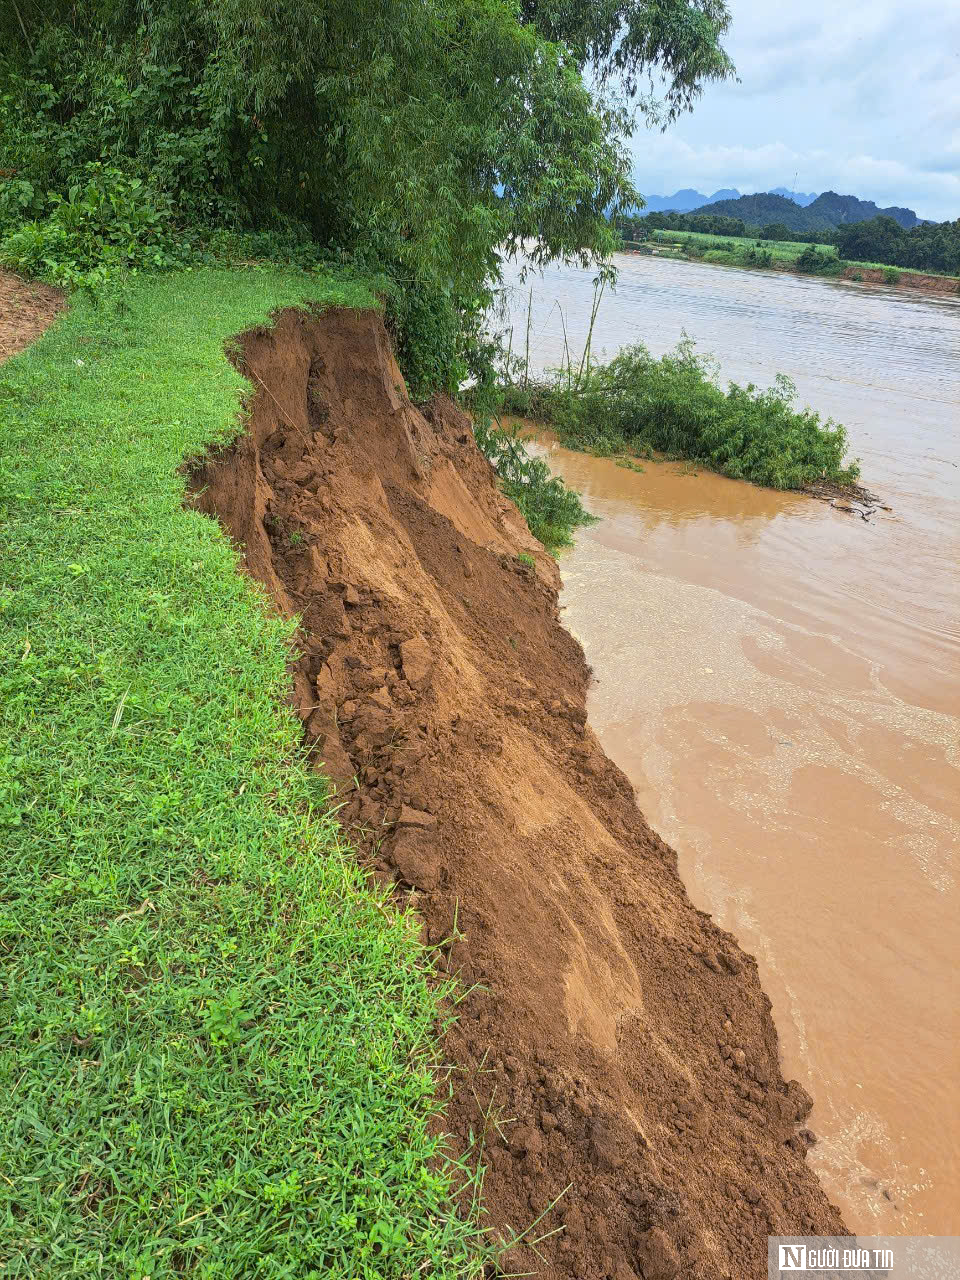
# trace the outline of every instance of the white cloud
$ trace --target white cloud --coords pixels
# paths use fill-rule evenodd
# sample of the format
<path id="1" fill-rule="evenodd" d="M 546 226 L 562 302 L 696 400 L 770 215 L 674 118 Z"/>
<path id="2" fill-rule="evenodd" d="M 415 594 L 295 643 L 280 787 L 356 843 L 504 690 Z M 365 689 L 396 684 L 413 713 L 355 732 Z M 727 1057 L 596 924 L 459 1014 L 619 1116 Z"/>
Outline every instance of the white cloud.
<path id="1" fill-rule="evenodd" d="M 692 113 L 664 134 L 640 131 L 633 140 L 639 189 L 661 195 L 689 185 L 709 193 L 721 185 L 747 191 L 786 186 L 808 191 L 836 190 L 885 204 L 908 205 L 925 217 L 940 219 L 960 217 L 960 7 L 955 0 L 852 0 L 840 8 L 831 0 L 785 0 L 775 7 L 766 0 L 731 0 L 735 19 L 729 43 L 742 83 L 711 87 Z"/>

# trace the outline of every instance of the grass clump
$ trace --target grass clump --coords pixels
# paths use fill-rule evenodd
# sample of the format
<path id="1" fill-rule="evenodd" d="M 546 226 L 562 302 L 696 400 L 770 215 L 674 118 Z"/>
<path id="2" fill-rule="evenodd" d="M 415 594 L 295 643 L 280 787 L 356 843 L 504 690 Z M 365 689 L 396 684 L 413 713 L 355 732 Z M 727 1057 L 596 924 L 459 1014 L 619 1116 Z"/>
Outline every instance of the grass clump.
<path id="1" fill-rule="evenodd" d="M 860 472 L 856 462 L 844 463 L 847 445 L 844 427 L 809 410 L 795 408 L 796 390 L 789 378 L 779 374 L 772 389 L 730 384 L 725 392 L 718 384 L 716 362 L 695 352 L 693 342 L 686 337 L 674 351 L 656 360 L 642 343 L 623 348 L 611 362 L 573 372 L 572 367 L 527 390 L 507 388 L 507 407 L 551 425 L 565 445 L 604 455 L 656 451 L 670 458 L 685 459 L 728 476 L 779 489 L 796 489 L 823 478 L 838 484 L 853 483 Z"/>
<path id="2" fill-rule="evenodd" d="M 597 518 L 586 510 L 578 493 L 565 484 L 561 477 L 552 474 L 545 461 L 530 455 L 525 446 L 528 438 L 515 426 L 493 425 L 493 420 L 487 414 L 475 417 L 474 435 L 479 447 L 496 471 L 502 490 L 517 506 L 535 537 L 550 551 L 555 552 L 572 544 L 575 528 L 597 523 Z"/>
<path id="3" fill-rule="evenodd" d="M 357 870 L 328 808 L 324 782 L 304 766 L 298 721 L 284 703 L 292 628 L 238 571 L 237 555 L 214 521 L 182 507 L 181 461 L 235 435 L 243 380 L 222 354 L 225 339 L 308 297 L 324 304 L 376 305 L 364 284 L 300 271 L 204 271 L 139 279 L 126 293 L 124 311 L 80 300 L 38 344 L 0 369 L 0 502 L 4 565 L 0 587 L 0 817 L 5 855 L 0 937 L 5 979 L 0 1037 L 0 1257 L 8 1277 L 227 1278 L 461 1276 L 471 1272 L 471 1228 L 451 1213 L 451 1172 L 428 1130 L 436 1105 L 431 1066 L 444 987 L 431 986 L 415 920 L 388 907 Z"/>

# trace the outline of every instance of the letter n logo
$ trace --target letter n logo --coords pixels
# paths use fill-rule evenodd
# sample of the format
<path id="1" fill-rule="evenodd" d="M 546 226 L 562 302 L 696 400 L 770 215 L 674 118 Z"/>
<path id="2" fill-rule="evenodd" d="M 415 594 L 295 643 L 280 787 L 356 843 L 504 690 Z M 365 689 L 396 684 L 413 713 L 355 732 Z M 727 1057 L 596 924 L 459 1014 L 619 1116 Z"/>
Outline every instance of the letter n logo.
<path id="1" fill-rule="evenodd" d="M 779 1245 L 779 1271 L 806 1270 L 806 1245 L 794 1245 L 790 1246 Z"/>

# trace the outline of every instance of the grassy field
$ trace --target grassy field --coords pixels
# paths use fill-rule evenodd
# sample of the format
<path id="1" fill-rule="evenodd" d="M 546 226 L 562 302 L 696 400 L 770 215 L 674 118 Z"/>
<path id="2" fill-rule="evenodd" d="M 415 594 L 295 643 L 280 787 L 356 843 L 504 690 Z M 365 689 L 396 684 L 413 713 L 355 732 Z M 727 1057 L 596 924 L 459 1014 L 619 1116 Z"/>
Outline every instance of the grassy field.
<path id="1" fill-rule="evenodd" d="M 743 252 L 760 244 L 763 249 L 769 250 L 775 261 L 794 261 L 807 247 L 806 243 L 771 241 L 759 241 L 750 238 L 721 236 L 685 231 L 656 231 L 651 234 L 651 242 L 656 243 L 659 238 L 666 243 L 693 242 L 705 251 L 717 247 L 737 252 Z M 835 248 L 829 245 L 816 245 L 816 250 L 826 258 L 835 260 L 837 256 Z M 875 264 L 854 264 L 864 266 Z"/>
<path id="2" fill-rule="evenodd" d="M 792 264 L 810 247 L 808 242 L 759 241 L 755 238 L 723 236 L 684 230 L 653 230 L 648 243 L 656 244 L 689 246 L 688 251 L 678 250 L 672 255 L 677 257 L 694 256 L 705 261 L 729 265 L 752 266 L 771 266 L 777 263 Z M 823 270 L 812 274 L 840 275 L 846 268 L 880 270 L 887 274 L 889 284 L 895 284 L 903 273 L 912 270 L 878 262 L 856 261 L 841 261 L 834 246 L 817 244 L 812 247 L 824 260 Z M 934 271 L 924 271 L 917 274 L 953 280 L 958 278 Z M 769 262 L 757 261 L 757 256 L 769 253 Z"/>
<path id="3" fill-rule="evenodd" d="M 121 308 L 78 302 L 34 348 L 0 368 L 0 516 L 2 520 L 0 814 L 5 857 L 0 936 L 5 980 L 0 1051 L 0 1262 L 5 1277 L 203 1278 L 460 1276 L 474 1273 L 472 1230 L 450 1213 L 452 1169 L 440 1162 L 427 1126 L 436 1109 L 433 1065 L 444 989 L 431 983 L 415 920 L 385 905 L 357 869 L 326 806 L 324 782 L 303 766 L 298 722 L 284 704 L 291 625 L 271 613 L 215 522 L 184 508 L 180 462 L 235 434 L 243 381 L 222 355 L 225 339 L 303 297 L 356 306 L 376 305 L 363 283 L 287 271 L 202 271 L 135 282 Z"/>

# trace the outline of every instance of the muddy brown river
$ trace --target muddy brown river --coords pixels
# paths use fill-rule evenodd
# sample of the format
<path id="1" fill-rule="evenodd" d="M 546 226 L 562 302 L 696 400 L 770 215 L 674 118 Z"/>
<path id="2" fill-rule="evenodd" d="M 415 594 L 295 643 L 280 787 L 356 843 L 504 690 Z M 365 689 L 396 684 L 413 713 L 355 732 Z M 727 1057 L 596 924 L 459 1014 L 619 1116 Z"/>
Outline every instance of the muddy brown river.
<path id="1" fill-rule="evenodd" d="M 797 1077 L 816 1099 L 810 1123 L 820 1139 L 809 1158 L 852 1229 L 863 1233 L 960 1234 L 960 481 L 960 298 L 623 255 L 617 291 L 604 297 L 593 341 L 608 353 L 638 340 L 660 355 L 687 333 L 720 360 L 724 378 L 768 384 L 779 370 L 793 377 L 805 402 L 844 423 L 865 484 L 893 508 L 864 521 L 809 498 L 765 490 L 676 464 L 645 463 L 643 474 L 542 441 L 553 467 L 578 489 L 603 523 L 582 531 L 562 560 L 564 621 L 582 642 L 596 677 L 588 710 L 606 749 L 631 778 L 647 819 L 676 848 L 689 894 L 756 955 L 779 1031 L 786 1075 Z M 592 272 L 560 267 L 515 288 L 515 350 L 524 344 L 528 288 L 533 285 L 531 356 L 536 367 L 557 365 L 563 353 L 562 308 L 570 345 L 582 348 L 593 294 Z"/>

